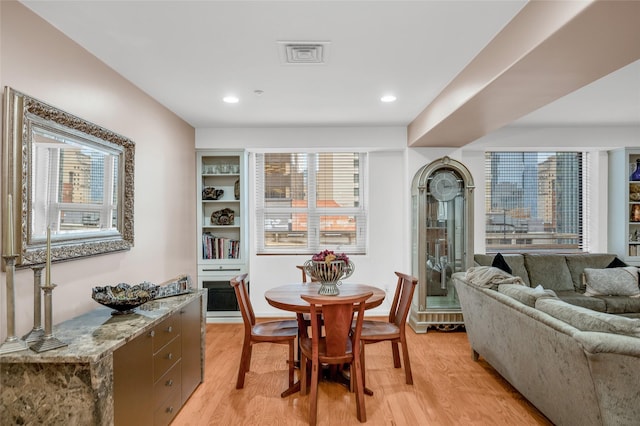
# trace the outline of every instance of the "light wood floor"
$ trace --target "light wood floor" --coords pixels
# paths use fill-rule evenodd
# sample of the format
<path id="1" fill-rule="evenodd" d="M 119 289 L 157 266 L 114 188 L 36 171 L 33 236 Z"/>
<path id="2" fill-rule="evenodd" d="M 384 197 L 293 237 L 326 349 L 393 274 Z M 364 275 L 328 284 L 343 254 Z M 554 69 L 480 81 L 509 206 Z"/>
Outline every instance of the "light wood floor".
<path id="1" fill-rule="evenodd" d="M 367 385 L 374 391 L 374 396 L 366 396 L 367 425 L 552 425 L 549 421 L 505 381 L 481 358 L 479 362 L 473 362 L 465 332 L 442 332 L 430 330 L 427 334 L 416 334 L 407 326 L 414 385 L 406 385 L 403 369 L 393 369 L 390 345 L 385 342 L 366 346 Z M 309 397 L 296 394 L 283 399 L 279 393 L 287 387 L 286 356 L 286 345 L 261 344 L 254 346 L 251 371 L 246 377 L 244 389 L 236 390 L 235 386 L 243 336 L 243 324 L 207 324 L 205 379 L 173 421 L 173 425 L 266 425 L 308 425 Z M 318 397 L 318 425 L 357 425 L 354 394 L 341 385 L 321 381 Z"/>

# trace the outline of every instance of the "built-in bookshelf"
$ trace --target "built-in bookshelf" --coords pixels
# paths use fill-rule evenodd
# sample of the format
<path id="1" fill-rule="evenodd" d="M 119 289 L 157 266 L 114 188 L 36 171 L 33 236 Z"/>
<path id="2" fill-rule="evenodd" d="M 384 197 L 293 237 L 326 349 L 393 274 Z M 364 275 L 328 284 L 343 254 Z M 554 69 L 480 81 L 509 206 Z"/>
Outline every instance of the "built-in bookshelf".
<path id="1" fill-rule="evenodd" d="M 239 316 L 232 289 L 229 284 L 229 279 L 248 271 L 248 217 L 246 209 L 247 192 L 245 179 L 247 159 L 246 151 L 197 150 L 198 198 L 197 217 L 198 229 L 198 286 L 208 290 L 207 317 Z"/>
<path id="2" fill-rule="evenodd" d="M 608 224 L 608 251 L 618 255 L 626 264 L 640 266 L 640 175 L 633 176 L 640 165 L 640 149 L 632 149 L 627 148 L 609 151 L 609 184 L 608 191 L 609 195 Z"/>

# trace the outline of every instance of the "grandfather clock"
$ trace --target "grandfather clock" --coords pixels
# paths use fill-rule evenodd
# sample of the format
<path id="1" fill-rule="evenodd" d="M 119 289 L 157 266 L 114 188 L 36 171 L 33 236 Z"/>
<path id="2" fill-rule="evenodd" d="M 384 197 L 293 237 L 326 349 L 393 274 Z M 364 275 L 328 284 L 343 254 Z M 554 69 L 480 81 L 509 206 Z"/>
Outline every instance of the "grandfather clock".
<path id="1" fill-rule="evenodd" d="M 473 180 L 469 170 L 461 163 L 446 156 L 422 167 L 415 175 L 412 184 L 412 273 L 419 279 L 408 322 L 415 332 L 425 333 L 430 327 L 442 330 L 453 330 L 464 325 L 459 301 L 451 277 L 453 273 L 467 270 L 473 263 Z"/>

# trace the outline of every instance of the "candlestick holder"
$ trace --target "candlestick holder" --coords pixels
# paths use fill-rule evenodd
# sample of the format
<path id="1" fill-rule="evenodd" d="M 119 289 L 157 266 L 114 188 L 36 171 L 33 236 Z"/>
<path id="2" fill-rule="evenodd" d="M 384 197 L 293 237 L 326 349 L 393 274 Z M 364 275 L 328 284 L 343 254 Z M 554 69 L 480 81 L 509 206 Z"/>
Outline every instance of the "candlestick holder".
<path id="1" fill-rule="evenodd" d="M 61 341 L 54 336 L 52 330 L 52 292 L 56 285 L 52 283 L 46 283 L 41 287 L 44 293 L 44 307 L 45 321 L 44 334 L 42 338 L 30 346 L 30 348 L 38 353 L 66 346 L 69 344 Z"/>
<path id="2" fill-rule="evenodd" d="M 42 327 L 42 323 L 41 319 L 42 315 L 41 290 L 41 283 L 42 271 L 46 265 L 42 264 L 31 266 L 34 273 L 34 322 L 32 330 L 21 338 L 28 343 L 32 343 L 41 340 L 44 336 L 44 330 Z"/>
<path id="3" fill-rule="evenodd" d="M 27 343 L 24 341 L 17 338 L 15 334 L 15 292 L 14 288 L 15 266 L 15 261 L 18 256 L 14 254 L 2 255 L 5 262 L 6 270 L 6 293 L 7 315 L 7 336 L 5 342 L 0 347 L 0 354 L 13 352 L 27 349 Z"/>

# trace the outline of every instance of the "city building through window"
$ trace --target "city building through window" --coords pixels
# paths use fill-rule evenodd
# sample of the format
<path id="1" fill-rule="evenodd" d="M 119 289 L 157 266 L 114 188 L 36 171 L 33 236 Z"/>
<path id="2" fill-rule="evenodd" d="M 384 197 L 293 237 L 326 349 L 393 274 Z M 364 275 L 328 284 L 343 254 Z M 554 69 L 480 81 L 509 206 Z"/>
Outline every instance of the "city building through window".
<path id="1" fill-rule="evenodd" d="M 366 236 L 367 214 L 365 199 L 366 154 L 350 152 L 297 152 L 293 153 L 256 153 L 256 218 L 258 253 L 306 254 L 326 249 L 352 254 L 364 254 L 366 250 Z"/>
<path id="2" fill-rule="evenodd" d="M 486 252 L 565 251 L 580 251 L 583 247 L 583 166 L 586 154 L 581 152 L 487 152 L 485 156 L 486 194 Z"/>

